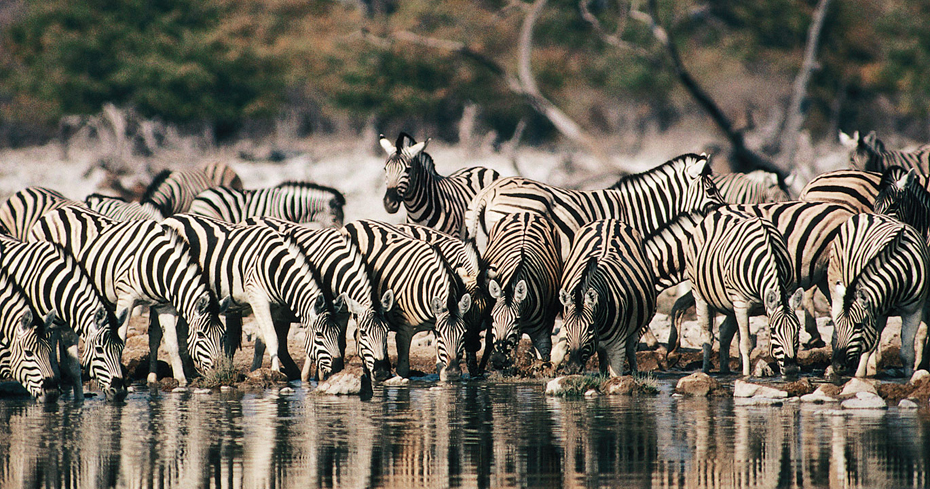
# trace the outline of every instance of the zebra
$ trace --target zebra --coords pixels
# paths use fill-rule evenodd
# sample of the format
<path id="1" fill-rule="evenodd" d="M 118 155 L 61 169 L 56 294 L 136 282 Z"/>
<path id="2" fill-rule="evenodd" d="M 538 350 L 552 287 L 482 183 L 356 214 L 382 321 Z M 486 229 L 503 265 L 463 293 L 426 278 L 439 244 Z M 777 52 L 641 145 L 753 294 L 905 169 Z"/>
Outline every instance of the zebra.
<path id="1" fill-rule="evenodd" d="M 70 207 L 55 210 L 43 216 L 34 227 L 33 237 L 57 243 L 74 256 L 92 279 L 108 307 L 120 318 L 126 318 L 136 305 L 151 305 L 149 334 L 150 364 L 149 382 L 156 382 L 157 351 L 163 335 L 175 378 L 182 386 L 188 383 L 178 339 L 184 337 L 183 324 L 178 323 L 179 315 L 191 330 L 186 350 L 200 371 L 209 371 L 223 355 L 225 329 L 217 316 L 230 304 L 227 297 L 220 303 L 212 292 L 197 261 L 192 256 L 190 247 L 176 232 L 154 221 L 112 221 L 102 228 L 94 228 L 84 236 L 60 229 L 58 225 L 79 229 L 83 224 L 106 221 L 91 211 Z M 128 321 L 121 321 L 119 336 L 124 342 L 128 333 Z M 75 223 L 73 216 L 96 217 L 97 221 L 88 220 Z M 58 241 L 63 235 L 75 239 Z"/>
<path id="2" fill-rule="evenodd" d="M 600 371 L 613 377 L 623 374 L 624 356 L 628 360 L 631 371 L 636 372 L 636 348 L 641 334 L 656 312 L 656 295 L 652 270 L 644 257 L 639 231 L 618 219 L 598 220 L 581 227 L 575 234 L 570 253 L 560 279 L 559 299 L 563 307 L 563 326 L 567 356 L 561 364 L 569 374 L 583 370 L 589 358 L 597 351 L 600 361 Z"/>
<path id="3" fill-rule="evenodd" d="M 406 210 L 406 222 L 424 225 L 458 237 L 463 231 L 465 211 L 473 197 L 481 190 L 500 178 L 500 174 L 494 170 L 482 167 L 463 168 L 447 176 L 437 174 L 431 155 L 424 152 L 429 140 L 418 143 L 409 135 L 401 132 L 394 146 L 381 134 L 379 140 L 388 157 L 385 166 L 386 190 L 383 200 L 384 209 L 391 214 L 397 213 L 402 202 Z"/>
<path id="4" fill-rule="evenodd" d="M 83 205 L 83 203 L 68 198 L 56 190 L 40 187 L 29 187 L 15 193 L 0 205 L 0 224 L 7 234 L 19 240 L 26 240 L 29 232 L 36 221 L 47 212 L 68 205 Z"/>
<path id="5" fill-rule="evenodd" d="M 707 155 L 686 154 L 669 161 L 649 171 L 624 177 L 608 189 L 583 191 L 566 190 L 519 177 L 509 177 L 498 180 L 475 196 L 465 214 L 467 237 L 487 236 L 492 226 L 505 215 L 516 212 L 534 212 L 550 217 L 560 237 L 562 259 L 567 258 L 575 230 L 588 223 L 599 219 L 616 218 L 629 223 L 643 235 L 650 234 L 680 213 L 694 211 L 705 213 L 723 203 L 710 174 Z"/>
<path id="6" fill-rule="evenodd" d="M 94 211 L 111 218 L 119 221 L 132 220 L 149 220 L 160 221 L 164 218 L 159 210 L 150 204 L 143 205 L 137 202 L 128 202 L 120 198 L 105 195 L 97 193 L 93 193 L 84 198 L 84 202 L 87 207 Z"/>
<path id="7" fill-rule="evenodd" d="M 119 400 L 126 395 L 121 359 L 124 343 L 115 333 L 126 320 L 126 316 L 118 317 L 110 312 L 90 277 L 71 255 L 55 244 L 46 242 L 24 243 L 8 237 L 0 237 L 0 273 L 6 281 L 21 289 L 39 315 L 46 316 L 54 313 L 57 318 L 56 324 L 65 326 L 56 336 L 60 336 L 61 363 L 69 375 L 74 399 L 79 401 L 84 398 L 80 367 L 85 366 L 92 378 L 102 386 L 108 399 Z M 84 342 L 83 354 L 78 355 L 78 337 Z"/>
<path id="8" fill-rule="evenodd" d="M 796 359 L 800 326 L 795 310 L 800 305 L 803 289 L 795 289 L 795 274 L 791 256 L 784 238 L 771 221 L 729 208 L 722 208 L 705 217 L 696 229 L 689 244 L 686 256 L 687 274 L 692 283 L 698 321 L 702 328 L 703 368 L 704 373 L 710 372 L 713 335 L 712 331 L 714 312 L 721 312 L 735 319 L 740 337 L 739 348 L 742 361 L 742 376 L 749 376 L 751 371 L 750 358 L 749 315 L 761 305 L 768 317 L 773 355 L 784 376 L 796 375 L 799 370 Z M 720 372 L 729 372 L 729 343 L 733 334 L 720 331 Z"/>
<path id="9" fill-rule="evenodd" d="M 778 202 L 790 200 L 786 185 L 781 182 L 777 174 L 761 170 L 757 170 L 749 173 L 733 173 L 718 175 L 712 177 L 723 200 L 731 204 L 759 204 L 771 202 Z"/>
<path id="10" fill-rule="evenodd" d="M 926 363 L 923 353 L 927 340 L 927 321 L 930 305 L 928 299 L 928 279 L 930 275 L 930 255 L 925 240 L 911 227 L 887 216 L 868 214 L 855 214 L 843 225 L 831 246 L 831 258 L 828 270 L 831 298 L 831 313 L 834 323 L 832 368 L 835 374 L 841 375 L 854 366 L 857 378 L 873 374 L 879 360 L 878 340 L 889 315 L 900 315 L 902 319 L 900 352 L 907 377 Z"/>
<path id="11" fill-rule="evenodd" d="M 452 235 L 424 226 L 410 223 L 391 225 L 374 222 L 379 225 L 393 228 L 400 232 L 435 246 L 443 258 L 457 274 L 465 286 L 465 290 L 471 297 L 472 304 L 464 318 L 467 328 L 465 339 L 466 364 L 471 376 L 479 376 L 488 357 L 483 354 L 480 366 L 477 360 L 477 353 L 481 348 L 481 331 L 489 331 L 491 321 L 490 314 L 491 298 L 487 290 L 487 267 L 480 255 L 474 240 L 464 241 Z"/>
<path id="12" fill-rule="evenodd" d="M 735 205 L 727 207 L 736 211 L 767 220 L 773 223 L 784 240 L 793 264 L 793 273 L 799 287 L 808 291 L 815 286 L 828 297 L 827 272 L 830 244 L 845 221 L 854 214 L 847 206 L 834 203 L 804 202 L 782 202 L 756 205 Z M 811 337 L 805 345 L 809 348 L 817 348 L 825 345 L 818 330 L 814 316 L 814 309 L 812 293 L 805 293 L 801 304 L 804 311 L 804 328 Z M 678 345 L 670 340 L 677 340 L 684 310 L 694 305 L 694 298 L 690 294 L 681 297 L 674 305 L 670 315 L 672 319 L 671 325 L 669 351 L 674 351 Z M 734 326 L 730 324 L 725 327 L 721 327 L 721 331 L 734 331 Z"/>
<path id="13" fill-rule="evenodd" d="M 920 182 L 916 173 L 913 169 L 907 170 L 897 166 L 891 166 L 884 172 L 875 201 L 873 209 L 875 213 L 891 216 L 915 228 L 916 231 L 926 239 L 930 236 L 930 193 Z"/>
<path id="14" fill-rule="evenodd" d="M 436 334 L 437 366 L 441 379 L 452 379 L 460 375 L 459 357 L 467 328 L 464 318 L 471 306 L 472 300 L 460 278 L 449 266 L 435 246 L 367 220 L 346 223 L 342 230 L 358 247 L 364 258 L 379 293 L 391 292 L 385 308 L 392 331 L 396 331 L 397 373 L 404 377 L 410 377 L 409 350 L 412 337 L 418 332 L 431 330 Z"/>
<path id="15" fill-rule="evenodd" d="M 13 378 L 26 388 L 29 393 L 41 401 L 53 402 L 59 397 L 59 380 L 53 359 L 54 351 L 50 335 L 57 317 L 53 310 L 43 317 L 32 306 L 24 291 L 0 274 L 0 376 Z"/>
<path id="16" fill-rule="evenodd" d="M 307 357 L 300 377 L 305 381 L 309 379 L 310 370 L 315 359 L 318 378 L 324 378 L 343 369 L 346 330 L 349 315 L 355 319 L 357 349 L 366 370 L 376 381 L 382 381 L 391 376 L 391 366 L 385 350 L 389 328 L 385 315 L 391 306 L 393 291 L 388 290 L 378 297 L 365 262 L 356 245 L 337 228 L 309 229 L 291 222 L 272 218 L 249 218 L 244 224 L 270 227 L 280 233 L 287 233 L 301 249 L 314 268 L 320 273 L 321 287 L 328 303 L 332 303 L 334 321 L 338 328 L 333 331 L 317 331 L 307 335 Z"/>
<path id="17" fill-rule="evenodd" d="M 886 150 L 884 143 L 879 139 L 874 130 L 862 137 L 857 130 L 851 137 L 841 132 L 840 137 L 841 143 L 850 149 L 849 159 L 851 168 L 859 170 L 882 172 L 892 166 L 901 166 L 907 170 L 914 169 L 922 175 L 930 175 L 930 145 L 924 145 L 913 151 L 906 151 Z"/>
<path id="18" fill-rule="evenodd" d="M 825 202 L 841 204 L 858 213 L 866 213 L 872 210 L 882 178 L 882 173 L 871 171 L 849 170 L 838 170 L 821 174 L 814 178 L 804 187 L 799 195 L 798 200 L 805 202 Z"/>
<path id="19" fill-rule="evenodd" d="M 199 193 L 209 188 L 224 186 L 240 190 L 243 188 L 241 180 L 237 174 L 228 166 L 220 162 L 212 162 L 199 169 L 194 169 L 182 171 L 174 171 L 166 169 L 158 173 L 146 189 L 141 199 L 141 204 L 145 206 L 150 205 L 159 210 L 160 214 L 165 217 L 188 210 L 193 201 Z"/>
<path id="20" fill-rule="evenodd" d="M 204 272 L 204 277 L 215 295 L 231 298 L 231 304 L 226 310 L 228 326 L 233 315 L 237 325 L 241 325 L 241 315 L 251 311 L 257 321 L 261 342 L 256 344 L 252 368 L 259 369 L 266 347 L 271 358 L 271 369 L 284 371 L 290 379 L 299 379 L 301 372 L 287 350 L 287 335 L 291 321 L 299 321 L 310 331 L 332 331 L 331 304 L 327 304 L 320 287 L 320 277 L 293 240 L 266 227 L 256 226 L 238 226 L 211 218 L 186 214 L 177 214 L 162 221 L 162 225 L 178 234 L 190 247 L 191 253 Z M 230 353 L 241 336 L 241 326 L 229 329 Z"/>
<path id="21" fill-rule="evenodd" d="M 325 227 L 341 227 L 343 223 L 345 199 L 342 193 L 333 188 L 306 182 L 285 182 L 274 187 L 255 190 L 239 190 L 227 187 L 216 187 L 204 190 L 194 200 L 189 210 L 190 214 L 201 215 L 233 223 L 241 222 L 251 217 L 271 217 L 299 223 L 316 222 Z"/>
<path id="22" fill-rule="evenodd" d="M 552 335 L 555 319 L 559 312 L 558 289 L 563 266 L 558 246 L 558 237 L 552 224 L 547 218 L 533 213 L 513 213 L 498 221 L 491 230 L 488 248 L 484 258 L 488 265 L 488 286 L 491 297 L 495 300 L 492 310 L 493 348 L 491 362 L 495 369 L 504 369 L 524 333 L 529 335 L 540 359 L 549 362 L 552 348 Z M 492 339 L 488 337 L 487 342 L 491 344 Z"/>

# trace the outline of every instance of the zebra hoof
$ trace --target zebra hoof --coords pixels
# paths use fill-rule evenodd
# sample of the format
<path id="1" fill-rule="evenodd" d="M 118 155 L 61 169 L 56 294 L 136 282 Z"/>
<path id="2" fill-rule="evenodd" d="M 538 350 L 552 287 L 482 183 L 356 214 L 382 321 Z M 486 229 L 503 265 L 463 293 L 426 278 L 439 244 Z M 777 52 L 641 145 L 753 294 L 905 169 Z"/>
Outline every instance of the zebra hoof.
<path id="1" fill-rule="evenodd" d="M 150 384 L 155 384 L 158 382 L 157 375 L 156 373 L 152 372 L 150 372 L 147 376 L 147 383 Z"/>

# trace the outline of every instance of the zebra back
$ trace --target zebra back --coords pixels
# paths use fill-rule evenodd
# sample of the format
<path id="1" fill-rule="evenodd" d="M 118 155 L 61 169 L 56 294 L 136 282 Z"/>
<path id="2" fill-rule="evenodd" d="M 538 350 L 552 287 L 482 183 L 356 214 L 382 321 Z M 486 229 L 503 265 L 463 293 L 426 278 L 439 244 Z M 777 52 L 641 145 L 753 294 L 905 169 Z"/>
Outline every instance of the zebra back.
<path id="1" fill-rule="evenodd" d="M 695 212 L 687 212 L 679 215 L 642 239 L 643 248 L 647 261 L 651 264 L 655 278 L 656 291 L 661 292 L 686 280 L 686 251 L 688 243 L 696 228 L 704 218 L 702 214 Z"/>
<path id="2" fill-rule="evenodd" d="M 810 202 L 823 202 L 841 204 L 846 206 L 855 212 L 869 212 L 874 204 L 882 177 L 881 173 L 868 171 L 850 170 L 838 170 L 821 174 L 810 181 L 802 190 L 799 196 L 799 201 Z"/>
<path id="3" fill-rule="evenodd" d="M 7 234 L 19 240 L 25 240 L 35 222 L 45 213 L 67 205 L 83 205 L 83 203 L 69 199 L 59 192 L 54 190 L 42 187 L 29 187 L 11 195 L 0 207 L 0 223 Z"/>
<path id="4" fill-rule="evenodd" d="M 217 162 L 208 164 L 205 168 L 179 171 L 164 170 L 157 174 L 144 193 L 141 201 L 142 205 L 148 204 L 158 209 L 162 216 L 166 217 L 178 213 L 187 211 L 198 194 L 209 188 L 220 186 L 228 186 L 241 188 L 241 181 L 232 169 L 222 163 Z"/>
<path id="5" fill-rule="evenodd" d="M 463 168 L 445 177 L 436 172 L 432 157 L 424 152 L 429 140 L 417 144 L 407 133 L 400 133 L 395 147 L 382 135 L 379 141 L 389 157 L 385 163 L 386 189 L 383 202 L 386 211 L 392 214 L 397 212 L 402 202 L 405 206 L 407 223 L 419 224 L 458 236 L 463 233 L 465 211 L 473 197 L 481 190 L 500 178 L 500 174 L 494 170 L 482 167 Z"/>
<path id="6" fill-rule="evenodd" d="M 855 169 L 878 172 L 883 172 L 892 166 L 900 166 L 908 170 L 913 169 L 923 176 L 930 174 L 930 146 L 925 145 L 913 151 L 886 150 L 884 143 L 877 136 L 874 130 L 866 135 L 857 137 L 855 147 L 850 150 L 850 166 Z"/>
<path id="7" fill-rule="evenodd" d="M 64 206 L 44 214 L 33 226 L 28 235 L 29 241 L 45 241 L 57 244 L 76 256 L 90 241 L 94 239 L 105 229 L 119 222 L 117 220 L 94 211 L 81 204 Z"/>
<path id="8" fill-rule="evenodd" d="M 891 216 L 913 227 L 926 239 L 930 238 L 930 193 L 918 180 L 918 176 L 914 170 L 907 170 L 897 166 L 892 166 L 885 171 L 875 200 L 874 209 L 875 213 Z"/>
<path id="9" fill-rule="evenodd" d="M 297 223 L 317 222 L 326 227 L 341 227 L 344 216 L 343 209 L 345 202 L 343 195 L 335 189 L 308 182 L 286 182 L 274 187 L 255 190 L 239 190 L 223 187 L 208 189 L 200 193 L 192 203 L 190 209 L 191 214 L 202 215 L 233 223 L 237 223 L 253 217 L 267 217 L 287 220 Z"/>
<path id="10" fill-rule="evenodd" d="M 732 173 L 721 175 L 713 175 L 713 179 L 723 200 L 730 204 L 759 204 L 771 202 L 778 202 L 790 200 L 787 189 L 781 183 L 777 174 L 761 170 L 757 170 L 750 173 Z"/>
<path id="11" fill-rule="evenodd" d="M 150 205 L 143 205 L 137 202 L 128 202 L 120 198 L 94 193 L 86 197 L 84 202 L 88 208 L 103 215 L 119 221 L 132 220 L 150 220 L 159 221 L 163 218 L 157 208 Z"/>

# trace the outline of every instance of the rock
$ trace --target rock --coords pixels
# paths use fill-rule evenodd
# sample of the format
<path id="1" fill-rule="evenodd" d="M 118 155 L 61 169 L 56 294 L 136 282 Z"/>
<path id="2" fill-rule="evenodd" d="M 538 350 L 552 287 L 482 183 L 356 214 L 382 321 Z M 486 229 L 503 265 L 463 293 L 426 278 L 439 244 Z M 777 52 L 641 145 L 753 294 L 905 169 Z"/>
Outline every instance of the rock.
<path id="1" fill-rule="evenodd" d="M 277 383 L 284 383 L 288 381 L 287 376 L 282 372 L 269 368 L 261 368 L 249 373 L 246 378 L 246 382 L 251 384 L 262 385 Z"/>
<path id="2" fill-rule="evenodd" d="M 827 416 L 843 416 L 847 413 L 841 409 L 825 409 L 814 412 L 817 414 Z"/>
<path id="3" fill-rule="evenodd" d="M 545 394 L 551 396 L 555 396 L 561 394 L 562 390 L 563 390 L 562 381 L 564 379 L 564 375 L 560 377 L 557 377 L 551 380 L 547 383 L 546 388 Z"/>
<path id="4" fill-rule="evenodd" d="M 405 385 L 409 383 L 409 379 L 399 376 L 394 376 L 382 382 L 382 385 L 389 386 L 396 386 Z"/>
<path id="5" fill-rule="evenodd" d="M 135 392 L 135 387 L 130 385 L 131 386 L 128 386 L 126 390 L 127 390 L 128 393 L 132 393 Z"/>
<path id="6" fill-rule="evenodd" d="M 278 391 L 279 395 L 290 395 L 294 394 L 295 391 L 296 390 L 290 387 L 283 387 Z"/>
<path id="7" fill-rule="evenodd" d="M 753 398 L 785 399 L 789 396 L 787 392 L 770 387 L 740 380 L 736 380 L 734 384 L 734 391 L 733 396 L 736 398 Z"/>
<path id="8" fill-rule="evenodd" d="M 198 388 L 193 391 L 194 394 L 202 394 L 200 395 L 207 394 L 212 394 L 212 390 L 207 388 Z"/>
<path id="9" fill-rule="evenodd" d="M 177 393 L 184 393 L 189 392 L 189 389 L 186 387 L 176 387 L 170 392 Z"/>
<path id="10" fill-rule="evenodd" d="M 841 403 L 841 407 L 845 409 L 887 409 L 887 403 L 879 396 L 870 392 L 864 391 L 856 392 L 856 397 L 846 400 Z"/>
<path id="11" fill-rule="evenodd" d="M 840 397 L 853 396 L 861 392 L 867 392 L 877 396 L 878 394 L 876 387 L 872 382 L 859 378 L 853 378 L 845 384 L 840 396 Z"/>
<path id="12" fill-rule="evenodd" d="M 800 398 L 801 402 L 808 403 L 813 403 L 817 404 L 837 402 L 838 400 L 826 392 L 826 389 L 822 388 L 825 386 L 819 386 L 813 393 L 805 395 Z"/>
<path id="13" fill-rule="evenodd" d="M 915 371 L 909 381 L 909 384 L 914 385 L 925 382 L 930 378 L 930 372 L 921 368 L 920 370 Z"/>
<path id="14" fill-rule="evenodd" d="M 771 377 L 775 375 L 773 370 L 765 359 L 759 358 L 756 362 L 753 368 L 752 375 L 755 377 Z"/>
<path id="15" fill-rule="evenodd" d="M 719 388 L 719 382 L 702 372 L 696 372 L 681 379 L 680 379 L 676 387 L 676 392 L 689 395 L 698 396 L 706 396 L 714 390 Z"/>
<path id="16" fill-rule="evenodd" d="M 588 389 L 584 394 L 585 397 L 594 397 L 600 394 L 599 393 L 596 389 Z"/>
<path id="17" fill-rule="evenodd" d="M 761 397 L 734 397 L 734 406 L 781 406 L 786 399 Z"/>
<path id="18" fill-rule="evenodd" d="M 911 399 L 902 399 L 898 404 L 898 408 L 906 410 L 918 409 L 919 405 Z"/>
<path id="19" fill-rule="evenodd" d="M 344 372 L 342 372 L 331 377 L 324 382 L 320 383 L 316 391 L 322 394 L 339 395 L 359 394 L 361 391 L 361 379 L 354 375 Z M 285 389 L 289 389 L 293 392 L 289 387 L 284 387 L 278 392 L 282 394 L 288 393 Z"/>
<path id="20" fill-rule="evenodd" d="M 605 393 L 609 395 L 630 395 L 636 391 L 638 387 L 637 383 L 632 376 L 623 376 L 621 377 L 615 377 L 607 380 L 602 387 Z"/>
<path id="21" fill-rule="evenodd" d="M 220 391 L 223 392 L 230 392 L 234 390 L 234 387 L 225 385 L 224 385 L 220 387 Z"/>

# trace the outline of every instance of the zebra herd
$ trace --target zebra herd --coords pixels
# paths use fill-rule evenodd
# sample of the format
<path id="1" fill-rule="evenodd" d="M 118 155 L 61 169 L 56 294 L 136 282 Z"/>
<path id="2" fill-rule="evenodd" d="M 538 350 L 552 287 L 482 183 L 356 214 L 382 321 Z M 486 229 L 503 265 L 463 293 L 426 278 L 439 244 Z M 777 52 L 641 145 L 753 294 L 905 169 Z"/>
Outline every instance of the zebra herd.
<path id="1" fill-rule="evenodd" d="M 120 399 L 127 391 L 120 358 L 128 335 L 128 319 L 137 306 L 149 306 L 150 383 L 156 381 L 157 351 L 163 340 L 174 378 L 183 386 L 191 375 L 208 372 L 241 347 L 242 317 L 253 313 L 258 334 L 252 368 L 259 368 L 266 350 L 273 366 L 293 379 L 325 378 L 344 369 L 350 318 L 365 377 L 380 382 L 394 375 L 410 376 L 410 340 L 421 331 L 435 334 L 436 368 L 443 380 L 485 371 L 512 366 L 520 338 L 528 334 L 537 357 L 565 372 L 580 372 L 596 352 L 602 372 L 614 376 L 635 368 L 639 341 L 656 342 L 648 327 L 656 312 L 657 293 L 688 280 L 693 290 L 674 303 L 668 351 L 676 351 L 683 312 L 694 304 L 701 330 L 705 372 L 712 368 L 714 313 L 726 316 L 719 330 L 720 370 L 729 370 L 729 343 L 738 332 L 742 375 L 750 375 L 749 315 L 765 314 L 769 321 L 760 338 L 784 375 L 796 375 L 801 324 L 811 337 L 807 347 L 824 346 L 816 325 L 812 294 L 816 288 L 831 300 L 834 325 L 832 368 L 839 374 L 874 375 L 878 357 L 877 340 L 890 314 L 903 317 L 901 353 L 906 372 L 924 367 L 927 337 L 930 213 L 928 154 L 889 153 L 872 133 L 854 142 L 849 157 L 854 169 L 830 172 L 813 179 L 793 202 L 784 181 L 771 173 L 712 175 L 708 155 L 684 154 L 645 172 L 623 177 L 608 189 L 571 190 L 478 167 L 440 176 L 423 143 L 402 132 L 395 143 L 379 138 L 386 155 L 384 209 L 391 214 L 405 207 L 406 223 L 393 224 L 367 219 L 344 223 L 344 196 L 335 189 L 305 182 L 287 182 L 272 188 L 247 190 L 232 169 L 218 162 L 196 170 L 162 172 L 137 203 L 95 194 L 77 202 L 52 189 L 30 186 L 0 204 L 0 294 L 0 373 L 13 377 L 37 397 L 55 398 L 64 382 L 82 399 L 82 370 L 101 385 L 108 399 Z M 294 321 L 306 328 L 305 363 L 299 367 L 287 350 L 288 331 Z M 395 333 L 397 356 L 392 363 L 387 346 L 390 331 Z M 552 344 L 558 315 L 562 318 L 557 344 Z"/>

